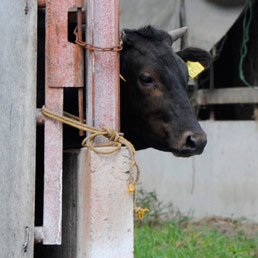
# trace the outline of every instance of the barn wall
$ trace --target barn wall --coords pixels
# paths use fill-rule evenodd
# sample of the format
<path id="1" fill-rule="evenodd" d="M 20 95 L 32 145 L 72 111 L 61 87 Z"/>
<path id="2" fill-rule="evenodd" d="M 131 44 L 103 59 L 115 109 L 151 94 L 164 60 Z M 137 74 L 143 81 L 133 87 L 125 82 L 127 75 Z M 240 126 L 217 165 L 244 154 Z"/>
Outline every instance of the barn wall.
<path id="1" fill-rule="evenodd" d="M 0 257 L 9 258 L 33 257 L 34 229 L 34 200 L 35 168 L 35 143 L 36 123 L 35 119 L 36 103 L 36 48 L 37 10 L 37 1 L 28 1 L 28 13 L 25 14 L 26 1 L 18 1 L 0 0 L 0 7 L 1 12 L 0 19 L 0 29 L 1 33 L 0 42 L 0 69 L 1 73 L 0 80 L 0 114 L 1 119 L 0 128 L 0 228 L 1 235 L 0 240 Z"/>
<path id="2" fill-rule="evenodd" d="M 201 123 L 208 136 L 208 143 L 203 155 L 190 158 L 176 158 L 169 153 L 155 151 L 151 149 L 137 152 L 137 157 L 141 170 L 141 181 L 143 189 L 150 191 L 156 190 L 159 199 L 165 203 L 172 202 L 174 206 L 184 213 L 186 213 L 192 210 L 195 218 L 199 218 L 211 215 L 232 216 L 239 217 L 243 216 L 258 222 L 258 189 L 257 185 L 258 179 L 258 161 L 257 157 L 258 149 L 258 122 L 250 121 L 224 122 L 205 121 Z"/>

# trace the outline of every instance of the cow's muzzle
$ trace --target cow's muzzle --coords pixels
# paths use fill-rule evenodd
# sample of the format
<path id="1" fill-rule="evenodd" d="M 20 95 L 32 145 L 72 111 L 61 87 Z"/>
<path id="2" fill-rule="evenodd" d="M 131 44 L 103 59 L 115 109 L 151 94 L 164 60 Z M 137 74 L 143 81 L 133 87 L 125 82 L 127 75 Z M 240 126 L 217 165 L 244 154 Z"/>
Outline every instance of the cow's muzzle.
<path id="1" fill-rule="evenodd" d="M 177 149 L 173 151 L 173 153 L 175 156 L 184 157 L 189 157 L 195 155 L 201 154 L 203 151 L 207 143 L 207 137 L 205 133 L 204 132 L 200 133 L 195 133 L 191 131 L 187 131 L 183 133 L 178 145 L 178 147 Z"/>

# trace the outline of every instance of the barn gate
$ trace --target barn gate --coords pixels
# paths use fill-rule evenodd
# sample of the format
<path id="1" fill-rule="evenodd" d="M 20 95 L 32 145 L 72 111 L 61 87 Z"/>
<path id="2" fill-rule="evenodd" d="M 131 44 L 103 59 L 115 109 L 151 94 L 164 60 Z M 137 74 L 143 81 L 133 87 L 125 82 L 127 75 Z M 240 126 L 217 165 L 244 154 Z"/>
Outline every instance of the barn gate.
<path id="1" fill-rule="evenodd" d="M 37 51 L 45 54 L 45 107 L 58 114 L 63 115 L 64 87 L 77 87 L 80 119 L 83 123 L 84 99 L 83 95 L 85 91 L 83 87 L 87 85 L 86 107 L 88 124 L 100 128 L 107 126 L 119 131 L 119 54 L 117 47 L 119 43 L 119 0 L 31 0 L 17 1 L 1 0 L 0 7 L 2 11 L 0 27 L 2 34 L 0 41 L 1 60 L 0 65 L 2 72 L 0 78 L 1 90 L 0 99 L 1 119 L 2 117 L 0 140 L 1 144 L 0 161 L 1 178 L 0 185 L 1 206 L 0 219 L 1 238 L 0 243 L 0 257 L 6 258 L 33 257 L 70 257 L 74 258 L 85 257 L 133 257 L 133 196 L 127 190 L 130 155 L 127 149 L 123 148 L 114 154 L 100 155 L 86 148 L 80 150 L 63 152 L 63 139 L 62 124 L 42 115 L 36 100 L 40 93 L 37 89 L 42 73 L 37 66 Z M 78 42 L 82 40 L 82 23 L 85 19 L 87 23 L 86 36 L 88 43 L 101 47 L 116 47 L 104 52 L 92 47 L 86 50 L 74 42 L 69 41 L 68 31 L 71 23 L 77 23 Z M 37 44 L 38 28 L 38 11 L 45 7 L 45 49 Z M 36 153 L 40 154 L 43 150 L 44 163 L 36 165 Z M 44 148 L 36 138 L 40 137 L 44 127 Z M 100 143 L 107 141 L 99 138 Z M 39 176 L 39 170 L 45 172 Z M 84 51 L 87 55 L 84 61 Z M 105 150 L 111 147 L 101 147 Z M 35 219 L 35 214 L 40 217 Z M 83 135 L 83 131 L 77 132 Z"/>

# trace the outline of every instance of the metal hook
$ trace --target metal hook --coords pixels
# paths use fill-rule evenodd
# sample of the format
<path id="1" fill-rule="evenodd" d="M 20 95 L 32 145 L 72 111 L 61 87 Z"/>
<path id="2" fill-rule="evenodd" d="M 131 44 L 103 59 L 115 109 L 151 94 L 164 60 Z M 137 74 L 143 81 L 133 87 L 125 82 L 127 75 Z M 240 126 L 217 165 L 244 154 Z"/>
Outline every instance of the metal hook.
<path id="1" fill-rule="evenodd" d="M 23 244 L 23 251 L 26 252 L 27 252 L 29 239 L 29 227 L 25 227 L 25 240 Z"/>

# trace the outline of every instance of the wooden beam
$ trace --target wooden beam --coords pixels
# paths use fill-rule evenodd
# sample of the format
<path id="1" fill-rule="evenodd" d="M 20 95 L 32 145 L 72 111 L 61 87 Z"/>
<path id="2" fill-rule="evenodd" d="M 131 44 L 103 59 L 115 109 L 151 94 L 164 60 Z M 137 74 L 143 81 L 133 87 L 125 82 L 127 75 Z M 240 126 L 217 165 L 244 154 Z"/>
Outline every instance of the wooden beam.
<path id="1" fill-rule="evenodd" d="M 227 104 L 251 104 L 258 103 L 258 87 L 252 87 L 254 88 L 246 87 L 241 87 L 237 88 L 231 88 L 211 89 L 213 90 L 208 89 L 204 89 L 198 90 L 196 97 L 196 101 L 197 105 L 206 105 Z"/>

